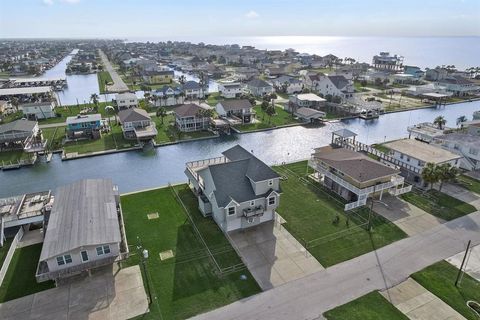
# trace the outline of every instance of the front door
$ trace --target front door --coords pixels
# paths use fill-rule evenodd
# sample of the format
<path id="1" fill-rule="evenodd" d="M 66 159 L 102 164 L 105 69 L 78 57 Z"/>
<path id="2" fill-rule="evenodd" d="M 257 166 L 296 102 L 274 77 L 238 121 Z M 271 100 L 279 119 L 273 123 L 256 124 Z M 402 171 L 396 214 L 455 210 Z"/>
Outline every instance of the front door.
<path id="1" fill-rule="evenodd" d="M 87 262 L 89 260 L 88 253 L 87 251 L 81 251 L 81 256 L 82 262 Z"/>

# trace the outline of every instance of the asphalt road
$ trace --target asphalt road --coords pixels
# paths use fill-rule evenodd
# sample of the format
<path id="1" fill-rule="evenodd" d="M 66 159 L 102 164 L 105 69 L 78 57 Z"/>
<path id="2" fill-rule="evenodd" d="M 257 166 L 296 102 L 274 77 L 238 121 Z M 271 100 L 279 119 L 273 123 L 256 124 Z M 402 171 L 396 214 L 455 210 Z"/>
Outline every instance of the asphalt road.
<path id="1" fill-rule="evenodd" d="M 114 69 L 107 57 L 102 50 L 99 50 L 99 53 L 102 60 L 102 62 L 107 71 L 109 72 L 111 77 L 113 81 L 113 85 L 108 85 L 108 89 L 107 87 L 108 92 L 122 92 L 129 91 L 128 87 Z"/>
<path id="2" fill-rule="evenodd" d="M 392 287 L 407 279 L 409 275 L 439 261 L 465 250 L 467 241 L 472 239 L 472 245 L 480 244 L 480 211 L 471 214 L 443 224 L 409 238 L 404 239 L 374 251 L 318 272 L 304 278 L 287 283 L 283 285 L 201 315 L 194 317 L 194 319 L 224 320 L 229 319 L 274 319 L 279 320 L 286 319 L 316 319 L 321 318 L 321 314 L 326 311 L 355 299 L 374 290 L 380 290 Z"/>

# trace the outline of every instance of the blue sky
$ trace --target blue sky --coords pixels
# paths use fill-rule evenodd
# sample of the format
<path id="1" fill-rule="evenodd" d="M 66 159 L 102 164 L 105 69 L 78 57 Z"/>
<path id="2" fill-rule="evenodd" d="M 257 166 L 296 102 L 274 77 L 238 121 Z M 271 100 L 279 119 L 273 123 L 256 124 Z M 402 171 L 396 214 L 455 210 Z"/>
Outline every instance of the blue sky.
<path id="1" fill-rule="evenodd" d="M 146 37 L 168 37 L 172 38 L 186 36 L 261 36 L 294 35 L 361 36 L 480 36 L 480 0 L 337 0 L 333 1 L 317 0 L 173 0 L 139 0 L 0 0 L 0 37 L 119 37 L 123 38 Z"/>

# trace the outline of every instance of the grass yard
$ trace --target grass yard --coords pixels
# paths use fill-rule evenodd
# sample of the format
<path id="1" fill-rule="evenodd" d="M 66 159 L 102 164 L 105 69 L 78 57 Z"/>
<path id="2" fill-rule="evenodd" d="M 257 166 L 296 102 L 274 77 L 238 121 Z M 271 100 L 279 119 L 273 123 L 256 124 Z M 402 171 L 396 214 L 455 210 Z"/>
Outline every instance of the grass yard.
<path id="1" fill-rule="evenodd" d="M 277 105 L 275 109 L 276 109 L 276 114 L 269 119 L 268 115 L 264 114 L 262 110 L 260 105 L 254 106 L 254 110 L 256 113 L 256 119 L 260 122 L 236 126 L 236 128 L 244 132 L 252 131 L 262 129 L 274 128 L 274 127 L 292 124 L 299 123 L 299 121 L 293 118 L 291 114 L 283 109 L 283 108 Z"/>
<path id="2" fill-rule="evenodd" d="M 0 118 L 1 119 L 0 124 L 5 124 L 23 118 L 23 112 L 21 111 L 17 111 L 17 112 L 7 115 L 1 115 Z"/>
<path id="3" fill-rule="evenodd" d="M 475 207 L 467 203 L 443 193 L 435 189 L 424 191 L 414 188 L 411 192 L 401 195 L 400 197 L 423 210 L 435 216 L 448 221 L 452 220 L 473 212 L 476 211 Z"/>
<path id="4" fill-rule="evenodd" d="M 374 319 L 383 320 L 406 320 L 409 318 L 396 308 L 377 291 L 374 291 L 350 302 L 335 308 L 324 313 L 323 316 L 328 320 L 376 320 Z"/>
<path id="5" fill-rule="evenodd" d="M 126 228 L 127 237 L 133 251 L 140 240 L 143 247 L 149 250 L 149 257 L 146 263 L 149 282 L 154 299 L 148 314 L 141 319 L 184 319 L 222 306 L 260 292 L 260 288 L 247 269 L 219 277 L 213 273 L 215 268 L 208 255 L 205 248 L 194 231 L 192 225 L 182 207 L 176 199 L 170 187 L 125 196 L 121 198 Z M 188 209 L 197 227 L 218 263 L 223 268 L 241 263 L 240 259 L 223 234 L 211 218 L 203 218 L 197 208 L 198 202 L 186 184 L 174 187 Z M 175 258 L 160 261 L 159 253 L 172 249 Z M 139 264 L 138 255 L 132 255 L 125 264 L 129 265 Z M 148 220 L 147 214 L 158 213 L 158 219 Z M 241 280 L 240 275 L 246 275 L 246 280 Z"/>
<path id="6" fill-rule="evenodd" d="M 76 105 L 57 107 L 54 112 L 60 116 L 52 118 L 42 120 L 38 120 L 40 125 L 44 124 L 59 123 L 65 122 L 67 117 L 71 116 L 75 116 L 79 114 L 81 110 L 86 109 L 92 109 L 87 113 L 91 114 L 95 113 L 99 113 L 105 118 L 113 114 L 107 114 L 104 108 L 108 105 L 112 105 L 112 102 L 98 102 L 98 112 L 94 112 L 93 109 L 94 106 L 93 103 L 87 103 Z"/>
<path id="7" fill-rule="evenodd" d="M 175 127 L 175 118 L 173 114 L 168 114 L 163 120 L 163 125 L 161 118 L 153 115 L 152 120 L 155 122 L 158 133 L 155 139 L 155 143 L 159 144 L 177 141 L 182 140 L 186 140 L 206 137 L 210 137 L 214 135 L 211 131 L 186 132 L 182 132 L 178 131 Z"/>
<path id="8" fill-rule="evenodd" d="M 0 247 L 0 267 L 1 269 L 1 265 L 2 266 L 7 254 L 13 240 L 13 238 L 7 238 L 4 242 L 4 243 L 3 247 Z"/>
<path id="9" fill-rule="evenodd" d="M 386 154 L 388 154 L 390 151 L 390 149 L 382 144 L 373 144 L 372 147 Z"/>
<path id="10" fill-rule="evenodd" d="M 468 319 L 474 320 L 478 318 L 470 308 L 466 304 L 467 301 L 472 300 L 480 302 L 480 283 L 466 273 L 464 275 L 459 288 L 454 285 L 457 276 L 458 270 L 456 267 L 445 261 L 440 261 L 412 275 L 412 278 L 453 308 L 454 309 Z"/>
<path id="11" fill-rule="evenodd" d="M 461 185 L 470 191 L 476 193 L 480 195 L 480 181 L 473 178 L 469 177 L 465 175 L 461 175 L 457 177 L 457 181 L 461 183 Z"/>
<path id="12" fill-rule="evenodd" d="M 340 262 L 348 260 L 406 237 L 406 234 L 392 223 L 375 213 L 372 220 L 372 232 L 370 233 L 366 230 L 369 211 L 365 206 L 355 211 L 344 212 L 344 200 L 327 190 L 319 184 L 306 179 L 307 162 L 303 161 L 273 168 L 282 176 L 287 178 L 280 182 L 283 192 L 277 212 L 288 222 L 284 226 L 303 244 L 307 243 L 307 248 L 314 257 L 325 267 L 331 266 Z M 335 216 L 339 216 L 339 222 L 335 223 Z"/>
<path id="13" fill-rule="evenodd" d="M 106 93 L 106 84 L 114 83 L 109 72 L 107 71 L 102 71 L 97 73 L 98 82 L 99 86 L 99 91 L 101 94 Z"/>
<path id="14" fill-rule="evenodd" d="M 62 146 L 62 142 L 65 137 L 65 127 L 61 126 L 63 127 L 47 128 L 42 129 L 43 138 L 47 140 L 47 149 L 51 151 L 60 149 L 64 146 Z"/>
<path id="15" fill-rule="evenodd" d="M 50 281 L 41 283 L 40 284 L 36 282 L 35 276 L 37 265 L 41 252 L 42 243 L 16 249 L 3 282 L 0 288 L 0 303 L 15 299 L 54 287 L 54 283 Z"/>

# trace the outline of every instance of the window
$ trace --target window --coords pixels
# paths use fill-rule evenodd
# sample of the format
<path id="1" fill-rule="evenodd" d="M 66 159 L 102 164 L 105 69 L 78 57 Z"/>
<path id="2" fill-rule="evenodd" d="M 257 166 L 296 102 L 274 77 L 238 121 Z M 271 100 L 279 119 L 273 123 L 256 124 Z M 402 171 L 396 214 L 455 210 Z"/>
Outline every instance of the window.
<path id="1" fill-rule="evenodd" d="M 273 197 L 269 197 L 268 200 L 268 205 L 274 205 L 275 203 L 275 196 L 271 196 Z"/>
<path id="2" fill-rule="evenodd" d="M 400 159 L 403 159 L 404 157 L 404 155 L 402 154 L 400 154 Z"/>
<path id="3" fill-rule="evenodd" d="M 272 186 L 273 184 L 273 180 L 269 180 L 268 183 L 269 186 Z"/>
<path id="4" fill-rule="evenodd" d="M 230 215 L 234 215 L 236 211 L 235 207 L 229 207 L 228 209 L 228 213 L 229 217 Z"/>
<path id="5" fill-rule="evenodd" d="M 66 255 L 56 257 L 57 263 L 59 266 L 67 264 L 72 263 L 72 260 L 71 255 L 68 254 Z"/>
<path id="6" fill-rule="evenodd" d="M 255 201 L 253 200 L 251 201 L 250 202 L 250 206 L 254 206 L 255 205 Z"/>
<path id="7" fill-rule="evenodd" d="M 254 218 L 253 217 L 249 217 L 251 218 L 248 218 L 247 222 L 250 224 L 254 222 Z"/>
<path id="8" fill-rule="evenodd" d="M 105 246 L 100 246 L 96 248 L 96 251 L 98 256 L 106 254 L 108 254 L 112 251 L 110 251 L 110 247 L 107 245 L 103 245 Z"/>
<path id="9" fill-rule="evenodd" d="M 89 260 L 88 253 L 87 251 L 81 251 L 81 256 L 82 262 L 85 262 Z"/>

